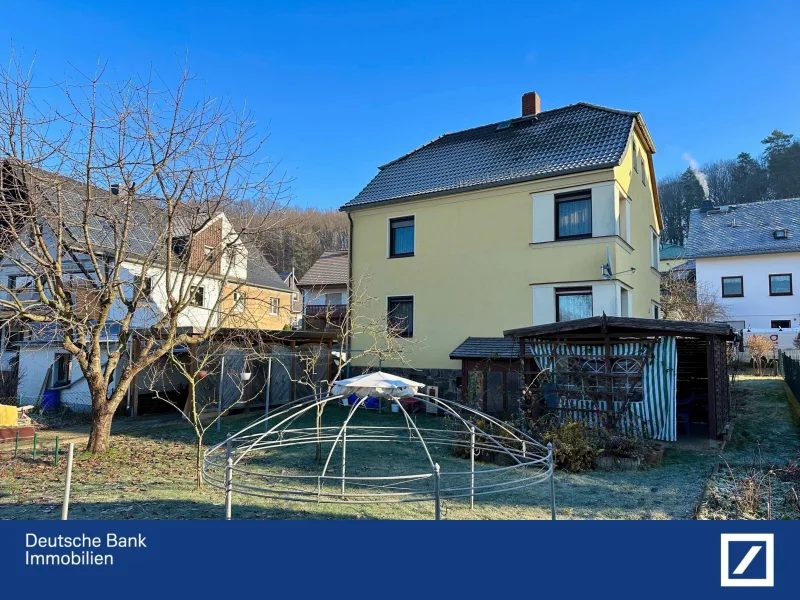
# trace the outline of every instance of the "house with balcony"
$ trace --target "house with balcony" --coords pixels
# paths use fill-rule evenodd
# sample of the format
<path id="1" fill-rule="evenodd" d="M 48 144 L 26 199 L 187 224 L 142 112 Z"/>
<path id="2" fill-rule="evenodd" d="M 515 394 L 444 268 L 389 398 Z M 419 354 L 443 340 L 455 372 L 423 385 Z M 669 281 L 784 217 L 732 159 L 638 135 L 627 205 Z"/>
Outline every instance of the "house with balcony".
<path id="1" fill-rule="evenodd" d="M 346 250 L 335 250 L 324 252 L 298 282 L 298 287 L 302 293 L 303 303 L 303 317 L 304 327 L 310 330 L 324 329 L 330 326 L 340 327 L 347 311 L 349 290 L 348 285 L 349 263 L 349 256 Z"/>
<path id="2" fill-rule="evenodd" d="M 687 254 L 695 263 L 697 284 L 713 294 L 726 311 L 726 320 L 735 330 L 745 330 L 745 340 L 749 334 L 756 333 L 771 337 L 779 348 L 792 348 L 794 338 L 800 330 L 800 307 L 794 295 L 793 277 L 800 274 L 800 198 L 794 198 L 715 207 L 709 202 L 691 212 Z"/>
<path id="3" fill-rule="evenodd" d="M 499 338 L 506 329 L 598 316 L 660 318 L 659 238 L 662 222 L 652 158 L 655 147 L 641 114 L 582 102 L 542 112 L 539 95 L 534 92 L 523 95 L 521 116 L 441 136 L 380 167 L 372 181 L 342 208 L 352 220 L 350 281 L 370 279 L 369 295 L 379 300 L 371 306 L 356 309 L 377 317 L 383 313 L 402 337 L 419 341 L 405 355 L 415 370 L 407 375 L 439 387 L 441 395 L 455 397 L 461 382 L 461 364 L 450 355 L 469 338 Z M 404 373 L 403 365 L 383 365 Z"/>

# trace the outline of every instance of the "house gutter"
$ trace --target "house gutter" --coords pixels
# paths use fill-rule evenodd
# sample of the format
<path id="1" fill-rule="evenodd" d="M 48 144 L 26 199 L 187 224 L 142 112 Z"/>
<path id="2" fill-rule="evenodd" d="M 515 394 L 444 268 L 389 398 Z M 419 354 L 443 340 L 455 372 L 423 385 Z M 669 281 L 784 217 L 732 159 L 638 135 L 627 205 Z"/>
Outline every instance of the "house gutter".
<path id="1" fill-rule="evenodd" d="M 353 254 L 352 250 L 353 244 L 353 239 L 354 225 L 350 210 L 346 211 L 349 223 L 348 254 L 348 307 L 352 299 L 352 284 L 353 278 L 352 274 Z M 346 356 L 348 361 L 345 367 L 345 378 L 350 378 L 350 366 L 352 359 L 352 334 L 349 321 L 350 321 L 351 310 L 347 310 L 347 315 L 348 321 L 347 326 L 347 338 L 346 342 L 347 352 Z"/>

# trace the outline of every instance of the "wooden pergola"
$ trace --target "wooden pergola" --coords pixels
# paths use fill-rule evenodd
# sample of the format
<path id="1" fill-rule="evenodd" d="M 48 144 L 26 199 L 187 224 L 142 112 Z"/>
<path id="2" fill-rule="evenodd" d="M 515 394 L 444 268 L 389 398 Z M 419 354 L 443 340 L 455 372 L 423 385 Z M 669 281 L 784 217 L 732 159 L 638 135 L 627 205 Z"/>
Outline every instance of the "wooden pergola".
<path id="1" fill-rule="evenodd" d="M 693 394 L 700 398 L 707 397 L 709 439 L 717 440 L 729 432 L 731 422 L 727 343 L 733 339 L 733 330 L 726 323 L 707 323 L 605 316 L 595 317 L 508 330 L 503 333 L 505 337 L 515 340 L 521 352 L 530 347 L 549 347 L 555 355 L 557 345 L 566 359 L 561 362 L 553 361 L 557 369 L 568 369 L 569 359 L 598 361 L 595 373 L 601 384 L 590 390 L 584 388 L 574 393 L 604 401 L 613 424 L 615 403 L 625 405 L 635 399 L 636 385 L 615 385 L 615 377 L 626 377 L 629 381 L 641 376 L 641 370 L 648 359 L 648 353 L 659 339 L 667 337 L 675 338 L 677 349 L 677 399 Z M 644 354 L 628 357 L 633 366 L 629 372 L 614 373 L 611 362 L 627 359 L 618 353 L 612 356 L 611 346 L 632 342 L 645 349 Z M 587 352 L 587 346 L 595 349 L 590 356 Z"/>

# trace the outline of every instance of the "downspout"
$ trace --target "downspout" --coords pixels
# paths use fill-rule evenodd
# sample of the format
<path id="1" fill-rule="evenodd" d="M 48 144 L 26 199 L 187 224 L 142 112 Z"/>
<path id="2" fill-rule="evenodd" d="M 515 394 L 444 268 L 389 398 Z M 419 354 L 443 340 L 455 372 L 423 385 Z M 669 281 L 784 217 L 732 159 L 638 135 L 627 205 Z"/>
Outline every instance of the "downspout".
<path id="1" fill-rule="evenodd" d="M 352 217 L 350 211 L 346 211 L 349 222 L 348 255 L 348 306 L 352 298 L 353 252 L 352 254 L 353 242 L 353 233 L 354 229 Z M 346 347 L 347 345 L 347 363 L 345 367 L 345 377 L 350 379 L 350 367 L 352 359 L 352 334 L 350 326 L 351 309 L 347 309 L 348 318 Z"/>

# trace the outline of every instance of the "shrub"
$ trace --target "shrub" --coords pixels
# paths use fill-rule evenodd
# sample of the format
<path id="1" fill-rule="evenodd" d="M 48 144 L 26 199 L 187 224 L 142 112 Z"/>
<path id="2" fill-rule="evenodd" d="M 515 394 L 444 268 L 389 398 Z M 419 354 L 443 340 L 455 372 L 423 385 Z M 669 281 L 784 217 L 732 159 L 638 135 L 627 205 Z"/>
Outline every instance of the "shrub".
<path id="1" fill-rule="evenodd" d="M 748 352 L 754 363 L 757 375 L 762 375 L 766 356 L 773 351 L 773 342 L 764 336 L 755 334 L 750 336 L 747 343 Z"/>
<path id="2" fill-rule="evenodd" d="M 545 443 L 552 442 L 554 447 L 555 463 L 558 468 L 573 472 L 593 469 L 596 457 L 601 453 L 592 442 L 589 430 L 581 423 L 572 421 L 559 425 L 544 433 L 543 438 Z"/>

